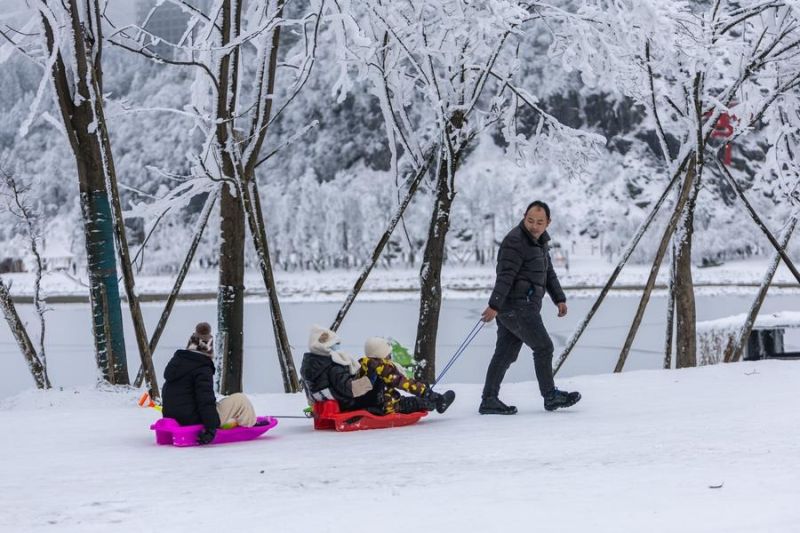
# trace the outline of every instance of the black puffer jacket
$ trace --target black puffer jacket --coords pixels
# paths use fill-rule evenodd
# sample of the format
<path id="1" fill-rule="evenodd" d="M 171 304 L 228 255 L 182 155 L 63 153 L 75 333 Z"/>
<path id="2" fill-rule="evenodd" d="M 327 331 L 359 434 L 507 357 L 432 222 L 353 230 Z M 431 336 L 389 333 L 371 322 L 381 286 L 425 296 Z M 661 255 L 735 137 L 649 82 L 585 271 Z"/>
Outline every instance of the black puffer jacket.
<path id="1" fill-rule="evenodd" d="M 221 425 L 216 406 L 216 400 L 213 388 L 213 377 L 215 370 L 212 359 L 202 353 L 186 350 L 177 350 L 167 365 L 164 374 L 165 381 L 162 392 L 163 416 L 169 418 L 174 418 L 182 425 L 202 424 L 207 429 L 217 428 Z"/>
<path id="2" fill-rule="evenodd" d="M 523 299 L 529 296 L 541 298 L 546 291 L 556 304 L 566 301 L 566 297 L 561 287 L 551 262 L 548 243 L 550 238 L 547 232 L 543 233 L 537 241 L 521 223 L 509 232 L 501 243 L 498 255 L 496 283 L 488 304 L 492 309 L 500 311 L 509 306 L 512 299 Z"/>
<path id="3" fill-rule="evenodd" d="M 353 404 L 352 383 L 352 377 L 347 367 L 336 363 L 330 357 L 311 353 L 304 353 L 301 369 L 301 377 L 311 393 L 319 392 L 328 389 L 333 397 L 338 401 L 342 410 L 346 410 Z"/>

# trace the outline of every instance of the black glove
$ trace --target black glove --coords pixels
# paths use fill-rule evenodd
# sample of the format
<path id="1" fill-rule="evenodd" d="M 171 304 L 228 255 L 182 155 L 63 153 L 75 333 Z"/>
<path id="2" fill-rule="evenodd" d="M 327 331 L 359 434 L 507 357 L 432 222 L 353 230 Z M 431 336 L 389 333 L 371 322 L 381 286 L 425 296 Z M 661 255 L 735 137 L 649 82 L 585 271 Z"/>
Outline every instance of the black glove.
<path id="1" fill-rule="evenodd" d="M 198 434 L 197 442 L 201 445 L 205 445 L 210 443 L 214 438 L 216 434 L 216 428 L 206 428 Z"/>

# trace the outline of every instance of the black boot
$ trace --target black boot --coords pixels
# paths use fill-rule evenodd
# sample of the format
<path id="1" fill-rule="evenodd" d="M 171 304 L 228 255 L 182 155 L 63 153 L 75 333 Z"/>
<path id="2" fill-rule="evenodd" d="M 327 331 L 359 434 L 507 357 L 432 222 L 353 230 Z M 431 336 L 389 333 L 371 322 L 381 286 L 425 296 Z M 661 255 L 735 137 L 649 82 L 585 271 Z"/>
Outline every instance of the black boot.
<path id="1" fill-rule="evenodd" d="M 456 393 L 452 391 L 446 391 L 443 395 L 428 389 L 423 397 L 426 400 L 433 403 L 436 408 L 436 412 L 440 414 L 444 413 L 450 405 L 456 398 Z"/>
<path id="2" fill-rule="evenodd" d="M 496 397 L 489 397 L 483 399 L 480 405 L 479 410 L 479 414 L 513 415 L 517 413 L 517 408 L 514 406 L 510 406 L 505 404 Z"/>
<path id="3" fill-rule="evenodd" d="M 544 397 L 544 408 L 548 411 L 553 411 L 557 409 L 569 407 L 577 403 L 581 398 L 580 392 L 566 392 L 555 389 Z"/>

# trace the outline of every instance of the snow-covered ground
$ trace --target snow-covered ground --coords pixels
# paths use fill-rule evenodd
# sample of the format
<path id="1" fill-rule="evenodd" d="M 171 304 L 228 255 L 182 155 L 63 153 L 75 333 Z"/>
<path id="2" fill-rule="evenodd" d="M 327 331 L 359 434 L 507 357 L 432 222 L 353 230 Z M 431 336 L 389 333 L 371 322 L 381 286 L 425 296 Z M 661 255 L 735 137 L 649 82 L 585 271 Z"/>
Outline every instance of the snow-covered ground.
<path id="1" fill-rule="evenodd" d="M 277 289 L 282 302 L 343 301 L 358 276 L 357 271 L 333 270 L 329 271 L 276 272 Z M 734 261 L 716 267 L 694 268 L 693 277 L 701 292 L 737 292 L 737 286 L 760 284 L 770 260 L 756 257 L 748 260 Z M 418 297 L 419 285 L 419 271 L 415 268 L 377 269 L 372 272 L 359 296 L 359 300 L 381 301 L 414 299 Z M 447 265 L 442 274 L 443 295 L 448 298 L 488 297 L 495 280 L 495 270 L 493 264 L 482 267 Z M 569 290 L 595 289 L 603 286 L 616 265 L 598 256 L 589 254 L 571 257 L 569 271 L 563 264 L 556 266 L 562 285 Z M 85 272 L 76 276 L 58 271 L 46 274 L 42 284 L 44 295 L 52 297 L 89 297 Z M 215 300 L 218 283 L 218 272 L 212 271 L 190 272 L 184 283 L 181 294 Z M 174 276 L 141 276 L 136 277 L 137 289 L 141 295 L 162 299 L 170 292 L 174 283 Z M 623 269 L 615 287 L 623 288 L 642 287 L 646 281 L 651 264 L 630 264 Z M 11 294 L 17 297 L 32 295 L 34 278 L 31 273 L 3 274 L 4 281 L 11 285 Z M 782 285 L 796 286 L 796 281 L 785 265 L 781 264 L 773 281 L 773 290 L 787 290 Z M 259 272 L 246 272 L 246 294 L 255 295 L 264 294 L 263 283 Z M 657 281 L 663 286 L 667 284 L 668 267 L 664 264 Z M 703 290 L 704 285 L 713 286 Z"/>
<path id="2" fill-rule="evenodd" d="M 0 442 L 0 531 L 146 532 L 261 531 L 283 532 L 560 532 L 799 532 L 800 412 L 797 403 L 800 362 L 765 361 L 674 371 L 643 371 L 560 380 L 562 388 L 581 390 L 585 399 L 571 410 L 548 413 L 541 408 L 534 382 L 505 386 L 502 396 L 521 408 L 514 417 L 481 417 L 476 412 L 481 387 L 474 385 L 454 386 L 459 396 L 448 414 L 430 416 L 413 427 L 348 433 L 313 432 L 309 420 L 285 419 L 265 437 L 250 443 L 183 449 L 156 446 L 148 427 L 158 413 L 135 406 L 136 391 L 106 392 L 87 388 L 45 392 L 27 392 L 0 402 L 0 424 L 6 431 Z M 260 413 L 296 416 L 305 403 L 300 395 L 263 394 L 252 397 Z"/>

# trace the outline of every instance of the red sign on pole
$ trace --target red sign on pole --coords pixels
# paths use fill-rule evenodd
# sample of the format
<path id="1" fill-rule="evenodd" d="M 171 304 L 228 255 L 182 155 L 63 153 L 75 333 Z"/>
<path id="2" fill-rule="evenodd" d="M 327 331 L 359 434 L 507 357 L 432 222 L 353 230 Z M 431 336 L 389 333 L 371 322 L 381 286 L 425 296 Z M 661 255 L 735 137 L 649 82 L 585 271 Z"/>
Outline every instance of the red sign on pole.
<path id="1" fill-rule="evenodd" d="M 726 112 L 722 112 L 719 117 L 711 134 L 712 137 L 719 138 L 728 138 L 732 136 L 734 131 L 733 122 L 737 120 L 737 117 Z M 724 152 L 722 160 L 724 165 L 730 165 L 732 161 L 732 146 L 730 143 L 726 143 L 724 147 Z M 711 116 L 713 112 L 711 111 L 704 114 L 707 117 Z"/>

